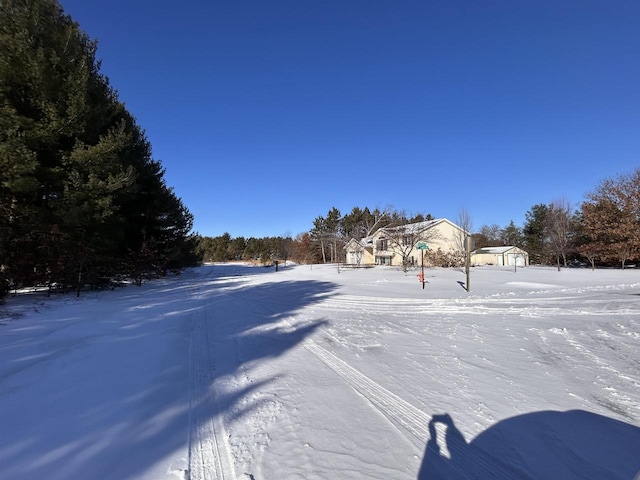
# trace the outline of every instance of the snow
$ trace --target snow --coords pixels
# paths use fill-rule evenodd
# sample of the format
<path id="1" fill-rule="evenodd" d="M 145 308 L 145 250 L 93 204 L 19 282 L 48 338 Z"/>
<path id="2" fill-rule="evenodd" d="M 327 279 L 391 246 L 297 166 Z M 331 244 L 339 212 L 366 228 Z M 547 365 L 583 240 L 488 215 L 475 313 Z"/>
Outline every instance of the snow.
<path id="1" fill-rule="evenodd" d="M 33 293 L 11 297 L 0 309 L 0 470 L 2 479 L 223 479 L 227 480 L 316 479 L 632 479 L 640 469 L 640 277 L 637 271 L 577 269 L 478 267 L 471 270 L 471 292 L 464 290 L 465 273 L 457 269 L 426 269 L 424 290 L 415 271 L 404 273 L 396 268 L 343 269 L 335 265 L 268 268 L 232 264 L 205 266 L 146 285 L 72 297 Z"/>

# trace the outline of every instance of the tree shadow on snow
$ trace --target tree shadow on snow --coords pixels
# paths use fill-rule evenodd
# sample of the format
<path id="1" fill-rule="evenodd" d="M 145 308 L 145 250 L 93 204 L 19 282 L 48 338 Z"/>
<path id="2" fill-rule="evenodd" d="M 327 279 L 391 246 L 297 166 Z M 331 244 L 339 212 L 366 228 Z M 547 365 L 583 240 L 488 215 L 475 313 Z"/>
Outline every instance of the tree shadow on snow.
<path id="1" fill-rule="evenodd" d="M 0 340 L 10 362 L 0 373 L 0 474 L 3 479 L 76 478 L 98 478 L 102 479 L 188 477 L 188 457 L 175 458 L 187 450 L 199 427 L 216 415 L 235 419 L 262 407 L 269 387 L 279 374 L 276 368 L 271 374 L 254 375 L 253 369 L 265 360 L 276 358 L 299 345 L 323 323 L 319 321 L 295 321 L 296 311 L 330 296 L 337 285 L 319 281 L 278 281 L 257 284 L 232 277 L 243 268 L 214 268 L 194 270 L 180 277 L 105 295 L 105 301 L 83 301 L 60 310 L 60 319 L 48 312 L 47 322 L 35 322 L 30 332 L 13 331 Z M 220 384 L 215 402 L 210 386 Z M 203 356 L 193 356 L 196 348 L 202 348 Z M 178 461 L 167 466 L 167 459 Z"/>
<path id="2" fill-rule="evenodd" d="M 497 423 L 468 443 L 449 415 L 434 415 L 429 426 L 430 436 L 417 480 L 508 479 L 557 479 L 632 480 L 640 468 L 640 428 L 611 418 L 580 410 L 565 411 L 543 411 L 516 416 Z"/>

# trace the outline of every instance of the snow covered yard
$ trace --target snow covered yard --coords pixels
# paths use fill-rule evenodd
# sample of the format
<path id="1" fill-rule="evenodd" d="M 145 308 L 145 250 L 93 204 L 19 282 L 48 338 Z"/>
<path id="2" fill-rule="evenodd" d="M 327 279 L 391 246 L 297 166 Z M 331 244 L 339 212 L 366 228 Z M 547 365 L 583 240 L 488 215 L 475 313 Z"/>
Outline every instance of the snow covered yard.
<path id="1" fill-rule="evenodd" d="M 78 478 L 82 479 L 165 478 L 265 480 L 286 479 L 449 479 L 466 478 L 583 479 L 632 479 L 640 467 L 640 272 L 633 270 L 562 270 L 530 267 L 514 270 L 495 267 L 473 268 L 470 294 L 463 289 L 464 273 L 455 269 L 427 269 L 425 289 L 417 281 L 417 270 L 405 274 L 396 268 L 342 269 L 332 266 L 294 266 L 279 269 L 233 265 L 217 265 L 188 270 L 181 276 L 115 291 L 71 297 L 28 296 L 9 298 L 0 315 L 0 477 L 4 479 Z"/>

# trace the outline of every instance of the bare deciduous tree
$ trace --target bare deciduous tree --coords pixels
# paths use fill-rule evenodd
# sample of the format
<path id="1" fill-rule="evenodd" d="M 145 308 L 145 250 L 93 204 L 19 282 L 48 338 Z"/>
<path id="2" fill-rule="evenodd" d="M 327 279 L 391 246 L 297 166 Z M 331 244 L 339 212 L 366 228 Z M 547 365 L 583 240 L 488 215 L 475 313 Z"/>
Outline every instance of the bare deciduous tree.
<path id="1" fill-rule="evenodd" d="M 363 219 L 363 224 L 365 228 L 365 236 L 369 236 L 376 232 L 379 229 L 390 223 L 392 216 L 392 207 L 388 206 L 379 211 L 378 207 L 371 212 L 367 209 L 365 209 Z"/>
<path id="2" fill-rule="evenodd" d="M 570 243 L 570 237 L 571 229 L 570 225 L 572 212 L 570 203 L 566 198 L 560 197 L 552 202 L 549 206 L 545 220 L 545 229 L 548 240 L 548 246 L 551 252 L 555 256 L 558 270 L 561 268 L 561 259 L 565 268 L 567 265 L 567 255 Z"/>
<path id="3" fill-rule="evenodd" d="M 475 236 L 476 240 L 476 248 L 481 248 L 487 246 L 497 246 L 502 245 L 502 228 L 496 224 L 486 225 L 481 226 L 478 232 Z"/>
<path id="4" fill-rule="evenodd" d="M 465 268 L 466 280 L 465 289 L 470 292 L 470 268 L 471 260 L 470 262 L 471 246 L 471 231 L 473 227 L 471 217 L 467 209 L 463 207 L 459 212 L 458 217 L 458 225 L 463 230 L 457 235 L 456 242 L 458 247 L 464 256 L 465 262 Z"/>
<path id="5" fill-rule="evenodd" d="M 466 208 L 461 208 L 458 214 L 457 224 L 462 230 L 458 234 L 455 240 L 456 245 L 461 252 L 465 252 L 467 249 L 467 240 L 470 236 L 473 228 L 473 223 L 470 214 Z"/>

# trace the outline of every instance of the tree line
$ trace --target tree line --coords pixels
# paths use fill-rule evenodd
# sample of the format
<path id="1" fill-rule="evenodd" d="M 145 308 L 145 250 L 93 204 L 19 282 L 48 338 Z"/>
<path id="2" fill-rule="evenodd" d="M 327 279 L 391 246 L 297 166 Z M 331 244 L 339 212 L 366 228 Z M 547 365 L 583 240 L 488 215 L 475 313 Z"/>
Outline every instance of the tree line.
<path id="1" fill-rule="evenodd" d="M 100 71 L 100 63 L 96 58 L 97 43 L 89 38 L 55 0 L 1 0 L 0 5 L 0 292 L 25 286 L 42 285 L 64 289 L 97 286 L 119 276 L 141 280 L 144 275 L 158 275 L 198 261 L 193 252 L 197 242 L 190 235 L 194 217 L 165 181 L 162 163 L 153 159 L 150 143 L 105 76 Z"/>
<path id="2" fill-rule="evenodd" d="M 196 253 L 203 262 L 254 261 L 266 264 L 276 260 L 282 260 L 286 262 L 292 255 L 296 255 L 295 248 L 295 241 L 290 237 L 282 237 L 250 238 L 240 237 L 232 238 L 229 233 L 216 237 L 198 237 Z"/>
<path id="3" fill-rule="evenodd" d="M 502 229 L 497 225 L 483 225 L 475 235 L 476 247 L 506 245 L 519 246 L 528 252 L 532 264 L 553 264 L 566 267 L 571 262 L 587 262 L 593 269 L 597 266 L 624 266 L 640 261 L 640 167 L 634 171 L 601 181 L 594 189 L 586 194 L 584 201 L 575 208 L 564 197 L 560 197 L 547 204 L 536 204 L 525 214 L 525 223 L 521 229 L 512 222 Z"/>
<path id="4" fill-rule="evenodd" d="M 575 208 L 562 196 L 548 203 L 535 204 L 526 212 L 524 225 L 518 226 L 512 221 L 504 227 L 494 224 L 481 226 L 476 232 L 470 232 L 476 248 L 507 245 L 520 247 L 528 252 L 531 264 L 566 266 L 573 263 L 588 263 L 593 269 L 597 266 L 618 266 L 622 268 L 633 262 L 640 262 L 640 168 L 633 172 L 601 181 L 592 192 L 587 193 L 584 201 Z M 355 207 L 345 216 L 336 207 L 332 207 L 325 216 L 317 216 L 310 231 L 297 236 L 257 239 L 231 238 L 227 232 L 221 237 L 199 237 L 198 255 L 207 261 L 254 260 L 266 263 L 278 259 L 289 259 L 299 263 L 332 263 L 345 261 L 344 245 L 352 238 L 358 240 L 371 235 L 381 228 L 408 224 L 433 219 L 431 214 L 411 214 L 391 208 L 377 209 Z M 471 220 L 464 211 L 466 219 L 457 222 L 463 229 L 470 229 Z"/>
<path id="5" fill-rule="evenodd" d="M 216 237 L 198 237 L 197 253 L 202 260 L 208 262 L 219 262 L 235 260 L 256 261 L 265 264 L 269 264 L 276 260 L 291 260 L 297 263 L 328 263 L 343 262 L 345 254 L 343 247 L 348 240 L 352 238 L 359 240 L 372 234 L 380 228 L 407 224 L 434 219 L 430 214 L 409 214 L 389 207 L 382 209 L 374 209 L 354 207 L 349 214 L 342 215 L 338 208 L 332 207 L 325 216 L 318 216 L 313 222 L 313 228 L 308 232 L 301 233 L 294 238 L 290 236 L 246 239 L 242 237 L 232 238 L 228 232 Z"/>

